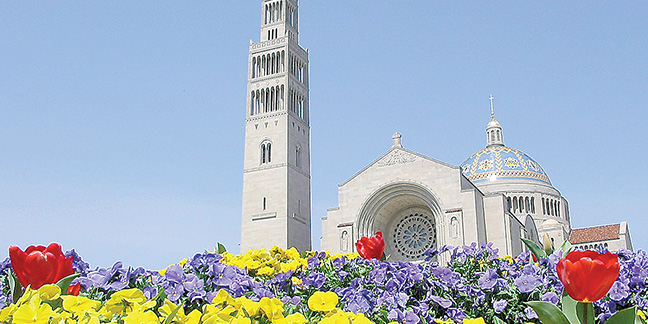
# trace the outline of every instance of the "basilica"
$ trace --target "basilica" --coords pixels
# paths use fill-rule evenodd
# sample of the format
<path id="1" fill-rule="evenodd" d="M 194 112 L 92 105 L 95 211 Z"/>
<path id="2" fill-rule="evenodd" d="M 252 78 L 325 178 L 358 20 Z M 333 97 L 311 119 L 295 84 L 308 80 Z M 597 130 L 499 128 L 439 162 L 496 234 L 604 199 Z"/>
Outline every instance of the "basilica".
<path id="1" fill-rule="evenodd" d="M 322 221 L 321 249 L 333 252 L 354 252 L 357 239 L 382 231 L 390 260 L 416 261 L 424 258 L 425 251 L 445 245 L 455 246 L 491 242 L 503 254 L 516 255 L 524 250 L 523 237 L 537 242 L 547 234 L 555 247 L 570 239 L 579 248 L 609 247 L 631 248 L 629 229 L 625 223 L 572 231 L 569 205 L 538 162 L 522 151 L 505 145 L 503 127 L 495 118 L 492 95 L 490 99 L 491 117 L 485 128 L 485 147 L 471 155 L 458 167 L 404 148 L 401 134 L 395 132 L 384 154 L 339 185 L 339 206 L 329 209 Z M 299 45 L 298 0 L 262 0 L 260 42 L 250 44 L 247 94 L 241 242 L 241 252 L 251 248 L 294 247 L 302 251 L 311 249 L 310 127 L 309 100 L 309 53 Z"/>

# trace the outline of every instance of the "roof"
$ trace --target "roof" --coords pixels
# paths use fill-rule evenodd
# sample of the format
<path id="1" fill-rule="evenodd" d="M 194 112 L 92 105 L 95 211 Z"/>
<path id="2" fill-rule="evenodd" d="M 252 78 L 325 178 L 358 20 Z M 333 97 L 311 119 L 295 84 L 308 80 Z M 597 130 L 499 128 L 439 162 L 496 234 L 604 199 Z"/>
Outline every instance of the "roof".
<path id="1" fill-rule="evenodd" d="M 410 154 L 421 158 L 425 160 L 434 162 L 452 169 L 459 169 L 459 166 L 454 166 L 444 162 L 437 160 L 416 152 L 406 149 L 402 147 L 392 147 L 391 149 L 374 161 L 341 184 L 337 185 L 340 187 L 345 185 L 350 182 L 358 176 L 364 172 L 372 166 L 376 164 L 384 158 L 387 158 L 394 151 L 397 159 L 401 159 L 400 153 Z"/>
<path id="2" fill-rule="evenodd" d="M 471 181 L 476 184 L 500 180 L 527 181 L 527 180 L 536 181 L 548 185 L 552 185 L 547 175 L 540 165 L 528 155 L 521 151 L 514 148 L 503 146 L 489 146 L 472 155 L 461 164 L 463 174 Z"/>
<path id="3" fill-rule="evenodd" d="M 620 224 L 613 224 L 611 225 L 606 225 L 586 228 L 576 229 L 572 230 L 569 240 L 572 244 L 577 244 L 593 242 L 610 240 L 619 239 L 620 228 Z"/>

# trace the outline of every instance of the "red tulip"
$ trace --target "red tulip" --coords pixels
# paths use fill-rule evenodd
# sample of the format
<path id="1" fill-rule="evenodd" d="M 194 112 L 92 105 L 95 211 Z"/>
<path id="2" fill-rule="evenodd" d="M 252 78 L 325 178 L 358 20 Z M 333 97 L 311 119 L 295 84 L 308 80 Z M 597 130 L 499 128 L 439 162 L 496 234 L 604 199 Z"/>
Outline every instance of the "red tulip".
<path id="1" fill-rule="evenodd" d="M 68 295 L 78 296 L 80 292 L 81 285 L 80 283 L 76 283 L 78 284 L 70 285 L 67 290 Z"/>
<path id="2" fill-rule="evenodd" d="M 363 237 L 355 243 L 359 254 L 366 259 L 370 259 L 375 258 L 380 260 L 383 254 L 385 247 L 385 243 L 382 236 L 381 230 L 371 237 L 372 238 Z"/>
<path id="3" fill-rule="evenodd" d="M 13 270 L 22 286 L 26 287 L 30 285 L 32 289 L 37 289 L 46 284 L 52 284 L 69 275 L 74 274 L 72 264 L 73 260 L 71 256 L 67 258 L 63 255 L 60 245 L 56 243 L 51 243 L 47 248 L 43 246 L 29 246 L 24 252 L 16 246 L 9 247 L 9 253 Z"/>
<path id="4" fill-rule="evenodd" d="M 557 265 L 557 269 L 558 275 L 565 288 L 566 292 L 575 300 L 586 303 L 598 301 L 605 296 L 618 277 L 620 269 L 619 265 L 618 256 L 609 252 L 604 254 L 600 254 L 594 251 L 572 251 L 564 258 L 559 261 Z"/>

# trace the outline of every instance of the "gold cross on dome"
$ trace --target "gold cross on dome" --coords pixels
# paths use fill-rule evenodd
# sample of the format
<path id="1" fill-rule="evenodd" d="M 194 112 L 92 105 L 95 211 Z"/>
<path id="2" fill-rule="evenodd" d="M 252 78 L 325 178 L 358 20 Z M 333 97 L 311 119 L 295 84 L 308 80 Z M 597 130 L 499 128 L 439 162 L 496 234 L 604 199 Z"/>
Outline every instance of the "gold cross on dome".
<path id="1" fill-rule="evenodd" d="M 491 113 L 491 117 L 494 121 L 494 107 L 493 102 L 494 96 L 493 98 L 492 93 L 489 98 L 490 102 Z"/>

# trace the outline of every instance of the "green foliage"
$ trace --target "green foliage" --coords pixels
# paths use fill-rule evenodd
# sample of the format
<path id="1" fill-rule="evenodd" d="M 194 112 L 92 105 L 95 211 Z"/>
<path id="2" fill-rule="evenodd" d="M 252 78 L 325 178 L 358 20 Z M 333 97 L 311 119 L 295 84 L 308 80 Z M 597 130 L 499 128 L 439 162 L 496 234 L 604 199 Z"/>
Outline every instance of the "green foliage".
<path id="1" fill-rule="evenodd" d="M 556 306 L 552 304 L 547 302 L 537 301 L 531 301 L 526 303 L 527 304 L 532 307 L 537 314 L 542 323 L 549 324 L 575 324 L 570 322 L 562 311 Z"/>

